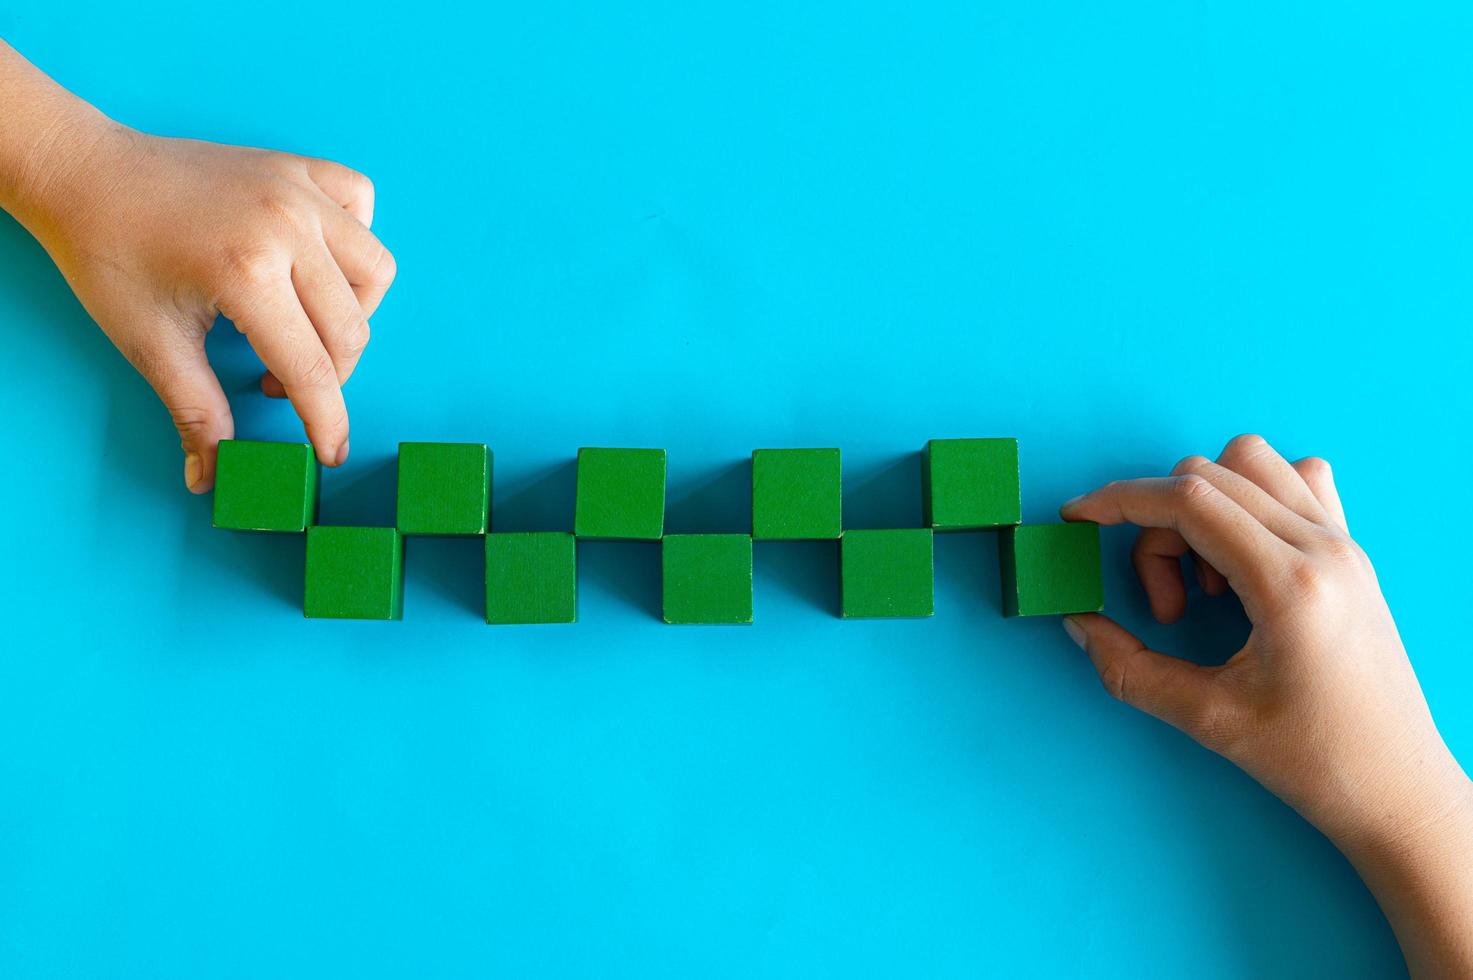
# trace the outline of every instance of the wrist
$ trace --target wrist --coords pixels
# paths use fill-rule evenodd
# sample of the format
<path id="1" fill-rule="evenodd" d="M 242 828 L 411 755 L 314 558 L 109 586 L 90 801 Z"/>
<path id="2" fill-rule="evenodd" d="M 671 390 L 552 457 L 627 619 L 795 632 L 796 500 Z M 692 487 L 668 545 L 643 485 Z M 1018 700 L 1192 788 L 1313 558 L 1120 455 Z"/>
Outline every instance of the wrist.
<path id="1" fill-rule="evenodd" d="M 1387 786 L 1365 787 L 1355 803 L 1313 821 L 1356 865 L 1397 866 L 1424 854 L 1446 853 L 1445 846 L 1449 840 L 1470 840 L 1473 829 L 1473 784 L 1445 748 L 1436 761 L 1423 766 L 1411 766 Z"/>
<path id="2" fill-rule="evenodd" d="M 127 131 L 85 103 L 75 100 L 14 131 L 0 155 L 0 204 L 48 248 L 70 216 L 91 197 L 88 192 L 107 171 L 98 162 L 107 145 L 124 136 Z"/>
<path id="3" fill-rule="evenodd" d="M 64 89 L 0 40 L 0 205 L 45 243 L 47 230 L 72 206 L 77 193 L 96 183 L 101 171 L 93 160 L 110 136 L 126 131 L 92 106 Z"/>

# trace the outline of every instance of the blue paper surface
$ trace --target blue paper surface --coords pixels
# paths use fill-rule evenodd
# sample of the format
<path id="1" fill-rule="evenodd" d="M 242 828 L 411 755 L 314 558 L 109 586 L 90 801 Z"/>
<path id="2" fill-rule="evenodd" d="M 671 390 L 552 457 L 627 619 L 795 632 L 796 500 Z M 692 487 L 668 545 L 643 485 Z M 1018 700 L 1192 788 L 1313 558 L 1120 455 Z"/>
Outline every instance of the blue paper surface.
<path id="1" fill-rule="evenodd" d="M 1018 436 L 1026 520 L 1052 520 L 1059 502 L 1108 479 L 1158 473 L 1245 430 L 1334 463 L 1353 531 L 1372 557 L 1443 733 L 1464 761 L 1473 757 L 1466 545 L 1473 295 L 1470 9 L 1466 4 L 689 3 L 510 5 L 70 3 L 12 0 L 0 10 L 0 35 L 106 113 L 145 130 L 325 155 L 367 172 L 378 186 L 376 228 L 401 268 L 348 393 L 354 455 L 322 481 L 324 522 L 393 523 L 393 456 L 399 440 L 486 441 L 496 453 L 493 522 L 501 529 L 571 528 L 573 456 L 583 444 L 668 448 L 670 531 L 746 530 L 748 453 L 766 446 L 841 446 L 849 527 L 916 525 L 919 447 L 930 437 Z M 1403 970 L 1391 932 L 1350 866 L 1313 829 L 1241 773 L 1181 735 L 1109 699 L 1055 620 L 1003 620 L 992 536 L 937 536 L 937 614 L 928 621 L 839 621 L 833 545 L 758 543 L 754 626 L 679 629 L 659 624 L 658 550 L 649 544 L 583 543 L 577 626 L 486 627 L 477 540 L 410 540 L 403 622 L 383 624 L 302 619 L 302 538 L 212 531 L 209 499 L 187 496 L 169 417 L 79 307 L 37 244 L 0 216 L 0 334 L 5 346 L 6 637 L 0 657 L 0 973 L 13 977 L 508 976 L 805 976 L 1378 977 Z M 1248 629 L 1233 602 L 1197 600 L 1183 625 L 1152 627 L 1119 528 L 1105 533 L 1107 609 L 1161 648 L 1223 660 Z M 300 439 L 290 406 L 261 397 L 249 348 L 224 324 L 209 340 L 244 438 Z"/>

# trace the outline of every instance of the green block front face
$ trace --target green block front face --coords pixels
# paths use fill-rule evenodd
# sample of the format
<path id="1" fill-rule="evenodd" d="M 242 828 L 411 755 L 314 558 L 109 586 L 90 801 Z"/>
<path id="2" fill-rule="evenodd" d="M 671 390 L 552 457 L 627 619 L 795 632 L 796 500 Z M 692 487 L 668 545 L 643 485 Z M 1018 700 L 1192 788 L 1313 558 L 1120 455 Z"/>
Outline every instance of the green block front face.
<path id="1" fill-rule="evenodd" d="M 316 521 L 318 495 L 318 465 L 311 445 L 224 439 L 219 445 L 213 503 L 213 525 L 218 528 L 264 531 L 301 532 Z"/>
<path id="2" fill-rule="evenodd" d="M 1017 440 L 1009 438 L 930 440 L 923 454 L 922 469 L 924 522 L 938 531 L 989 529 L 1019 524 L 1021 520 L 1021 499 Z"/>
<path id="3" fill-rule="evenodd" d="M 405 535 L 482 535 L 488 529 L 492 456 L 485 444 L 419 443 L 399 443 L 396 527 Z"/>
<path id="4" fill-rule="evenodd" d="M 400 619 L 402 611 L 403 537 L 396 528 L 368 527 L 314 526 L 307 530 L 304 612 L 310 618 L 369 619 L 381 620 Z"/>
<path id="5" fill-rule="evenodd" d="M 929 617 L 934 613 L 934 586 L 933 533 L 929 528 L 883 530 L 847 530 L 841 538 L 841 614 L 845 617 Z"/>
<path id="6" fill-rule="evenodd" d="M 666 474 L 666 452 L 660 449 L 581 448 L 578 453 L 575 516 L 575 532 L 578 537 L 635 540 L 658 540 L 663 532 Z"/>
<path id="7" fill-rule="evenodd" d="M 665 536 L 662 543 L 663 597 L 663 619 L 670 624 L 747 624 L 753 620 L 753 557 L 751 536 L 738 534 L 693 534 Z"/>
<path id="8" fill-rule="evenodd" d="M 572 623 L 576 621 L 576 538 L 567 532 L 518 532 L 514 533 L 493 533 L 486 536 L 486 619 L 492 624 Z"/>
<path id="9" fill-rule="evenodd" d="M 1103 606 L 1103 593 L 1099 526 L 1085 521 L 1060 524 L 1022 525 L 1004 530 L 999 549 L 1004 613 L 1009 616 L 1055 615 L 1100 611 Z"/>
<path id="10" fill-rule="evenodd" d="M 840 451 L 836 449 L 763 449 L 752 452 L 752 536 L 757 540 L 832 539 L 841 536 L 842 484 Z"/>

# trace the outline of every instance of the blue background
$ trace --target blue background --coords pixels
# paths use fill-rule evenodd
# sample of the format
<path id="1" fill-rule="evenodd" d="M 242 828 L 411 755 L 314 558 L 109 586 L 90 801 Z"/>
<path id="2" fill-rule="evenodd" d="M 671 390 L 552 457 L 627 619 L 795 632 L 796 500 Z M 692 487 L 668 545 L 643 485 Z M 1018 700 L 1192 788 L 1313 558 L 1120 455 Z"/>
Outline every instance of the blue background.
<path id="1" fill-rule="evenodd" d="M 1467 4 L 1206 3 L 485 5 L 70 3 L 12 0 L 0 12 L 0 34 L 103 111 L 144 130 L 327 155 L 370 173 L 379 191 L 376 227 L 402 270 L 348 391 L 354 457 L 324 479 L 324 521 L 391 523 L 398 440 L 485 440 L 496 451 L 495 523 L 503 529 L 568 527 L 579 445 L 660 445 L 670 450 L 670 529 L 745 529 L 747 453 L 757 446 L 842 446 L 850 527 L 918 522 L 917 449 L 931 436 L 1018 435 L 1027 520 L 1050 519 L 1061 500 L 1109 478 L 1157 473 L 1246 429 L 1334 462 L 1354 531 L 1372 556 L 1444 734 L 1463 759 L 1473 758 L 1466 547 L 1473 197 Z M 754 627 L 679 629 L 658 624 L 658 551 L 647 545 L 583 545 L 578 626 L 492 629 L 482 624 L 478 542 L 411 540 L 403 623 L 303 621 L 301 538 L 212 531 L 208 498 L 188 497 L 168 416 L 83 313 L 36 243 L 0 217 L 0 332 L 11 368 L 4 386 L 7 635 L 0 663 L 0 971 L 10 976 L 796 975 L 1379 976 L 1403 970 L 1391 933 L 1350 867 L 1312 828 L 1220 758 L 1108 697 L 1055 620 L 1004 621 L 991 536 L 937 539 L 937 614 L 931 621 L 839 622 L 832 544 L 758 545 Z M 1198 603 L 1184 625 L 1154 629 L 1129 570 L 1124 529 L 1107 533 L 1107 608 L 1161 647 L 1223 659 L 1247 630 L 1231 600 Z M 289 408 L 259 395 L 251 353 L 227 326 L 210 338 L 244 437 L 299 439 Z"/>

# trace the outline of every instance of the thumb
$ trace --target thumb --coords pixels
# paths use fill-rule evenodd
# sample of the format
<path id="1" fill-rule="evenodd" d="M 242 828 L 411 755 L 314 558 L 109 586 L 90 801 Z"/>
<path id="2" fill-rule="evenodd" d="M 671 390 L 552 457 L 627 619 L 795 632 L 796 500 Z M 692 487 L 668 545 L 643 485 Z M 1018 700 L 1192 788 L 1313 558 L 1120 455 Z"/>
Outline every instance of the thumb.
<path id="1" fill-rule="evenodd" d="M 1216 671 L 1150 649 L 1139 639 L 1109 618 L 1098 614 L 1082 614 L 1064 617 L 1064 627 L 1072 639 L 1086 651 L 1094 665 L 1106 690 L 1114 697 L 1174 726 L 1201 741 L 1209 741 L 1223 705 L 1222 692 L 1212 682 Z"/>
<path id="2" fill-rule="evenodd" d="M 137 359 L 138 366 L 168 410 L 180 435 L 181 447 L 185 453 L 184 478 L 189 491 L 197 494 L 206 492 L 214 486 L 217 449 L 219 440 L 233 438 L 233 419 L 229 403 L 205 354 L 202 336 L 195 338 L 185 338 L 150 357 Z"/>

